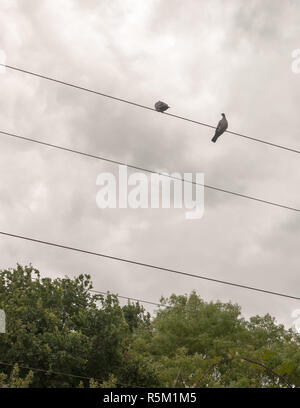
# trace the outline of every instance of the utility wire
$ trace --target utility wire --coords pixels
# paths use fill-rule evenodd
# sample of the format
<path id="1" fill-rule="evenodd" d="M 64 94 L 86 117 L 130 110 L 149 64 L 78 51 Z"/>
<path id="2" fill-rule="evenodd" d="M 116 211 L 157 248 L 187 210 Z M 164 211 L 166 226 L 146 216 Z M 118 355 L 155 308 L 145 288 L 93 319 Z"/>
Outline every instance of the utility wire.
<path id="1" fill-rule="evenodd" d="M 0 231 L 1 235 L 7 236 L 33 242 L 51 246 L 69 250 L 87 254 L 105 258 L 131 264 L 163 271 L 185 276 L 196 278 L 222 284 L 250 290 L 282 297 L 298 300 L 300 300 L 300 297 L 290 295 L 272 291 L 262 289 L 244 285 L 226 281 L 216 279 L 185 272 L 173 269 L 158 266 L 128 259 L 109 255 L 101 253 L 90 251 L 68 246 L 46 241 L 39 240 L 28 237 L 23 236 Z"/>
<path id="2" fill-rule="evenodd" d="M 40 368 L 35 368 L 27 366 L 21 365 L 19 363 L 9 363 L 0 361 L 0 365 L 9 366 L 13 367 L 17 364 L 20 368 L 38 372 L 42 372 L 50 375 L 55 374 L 53 375 L 58 375 L 75 378 L 88 380 L 93 379 L 99 382 L 101 382 L 105 381 L 105 380 L 97 378 L 84 376 L 76 375 L 73 374 L 56 371 L 52 371 L 51 369 L 48 370 Z M 117 384 L 119 384 L 125 387 L 128 387 L 128 384 L 124 384 L 117 381 Z M 133 386 L 139 388 L 143 388 L 145 387 L 137 386 Z"/>
<path id="3" fill-rule="evenodd" d="M 41 141 L 41 140 L 29 138 L 22 136 L 6 132 L 0 130 L 0 134 L 5 135 L 10 137 L 43 145 L 61 150 L 88 157 L 96 159 L 114 164 L 127 166 L 127 167 L 145 172 L 155 174 L 184 182 L 187 182 L 192 184 L 197 185 L 213 190 L 236 196 L 247 199 L 282 208 L 287 209 L 293 211 L 300 212 L 300 209 L 266 200 L 251 196 L 235 192 L 206 184 L 199 183 L 192 180 L 188 180 L 178 177 L 159 172 L 130 164 L 112 159 L 91 154 L 77 150 Z"/>
<path id="4" fill-rule="evenodd" d="M 102 96 L 108 98 L 132 105 L 138 107 L 149 110 L 156 111 L 156 110 L 147 106 L 143 105 L 130 101 L 97 91 L 77 85 L 63 81 L 50 77 L 12 66 L 3 64 L 0 65 L 9 69 L 25 73 L 31 75 L 54 82 L 71 87 L 84 91 Z M 300 154 L 300 150 L 295 149 L 285 146 L 266 141 L 266 140 L 259 139 L 235 132 L 226 130 L 226 132 L 230 134 L 234 135 L 254 141 L 292 152 Z M 216 129 L 216 127 L 206 123 L 194 120 L 188 118 L 165 112 L 163 114 L 170 116 L 196 124 L 214 129 Z"/>
<path id="5" fill-rule="evenodd" d="M 132 300 L 136 302 L 144 303 L 153 305 L 157 306 L 164 307 L 165 305 L 158 303 L 150 301 L 144 300 L 139 299 L 126 296 L 124 296 L 116 294 L 111 293 L 107 291 L 107 292 L 96 290 L 90 289 L 89 292 L 91 292 L 106 295 L 112 294 L 120 298 L 128 300 Z"/>
<path id="6" fill-rule="evenodd" d="M 88 292 L 91 292 L 108 296 L 109 294 L 116 296 L 116 297 L 128 300 L 132 300 L 136 302 L 145 303 L 161 307 L 165 307 L 167 306 L 160 303 L 139 299 L 126 296 L 113 293 L 109 291 L 101 291 L 93 289 L 89 289 Z M 32 278 L 32 281 L 35 282 L 39 282 L 39 280 L 38 279 Z M 41 280 L 46 279 L 50 279 L 48 278 L 41 278 Z M 55 280 L 56 278 L 50 278 L 51 279 Z M 61 278 L 57 278 L 58 279 L 60 279 Z"/>
<path id="7" fill-rule="evenodd" d="M 0 361 L 0 365 L 13 366 L 16 364 L 21 368 L 30 370 L 35 371 L 44 372 L 50 374 L 67 376 L 75 378 L 84 379 L 90 380 L 92 377 L 81 376 L 73 374 L 54 371 L 50 370 L 52 369 L 46 370 L 47 369 L 36 368 L 20 365 L 18 364 L 20 363 L 8 363 Z M 96 378 L 95 378 L 95 380 L 100 381 L 104 381 Z"/>

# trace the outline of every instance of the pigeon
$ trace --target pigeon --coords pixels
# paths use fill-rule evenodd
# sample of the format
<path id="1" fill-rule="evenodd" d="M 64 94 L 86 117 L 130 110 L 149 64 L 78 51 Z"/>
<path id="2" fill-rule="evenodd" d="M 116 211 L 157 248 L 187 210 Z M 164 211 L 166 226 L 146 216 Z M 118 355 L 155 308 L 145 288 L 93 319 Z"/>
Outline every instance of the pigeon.
<path id="1" fill-rule="evenodd" d="M 228 123 L 226 117 L 224 113 L 222 113 L 222 118 L 219 122 L 217 128 L 216 128 L 214 137 L 210 140 L 215 143 L 219 137 L 220 136 L 225 132 L 228 127 Z"/>
<path id="2" fill-rule="evenodd" d="M 170 108 L 167 104 L 161 101 L 157 101 L 159 102 L 156 102 L 154 106 L 155 106 L 156 111 L 160 112 L 164 112 L 165 111 L 169 108 Z"/>

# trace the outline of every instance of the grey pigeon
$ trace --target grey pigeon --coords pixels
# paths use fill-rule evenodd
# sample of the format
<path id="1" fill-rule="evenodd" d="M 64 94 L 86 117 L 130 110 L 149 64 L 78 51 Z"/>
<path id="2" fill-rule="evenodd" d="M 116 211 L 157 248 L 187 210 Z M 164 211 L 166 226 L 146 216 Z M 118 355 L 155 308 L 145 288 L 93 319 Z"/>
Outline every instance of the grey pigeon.
<path id="1" fill-rule="evenodd" d="M 161 101 L 157 101 L 159 102 L 156 102 L 154 106 L 155 106 L 156 111 L 160 112 L 164 112 L 165 111 L 169 108 L 170 108 L 167 104 Z"/>
<path id="2" fill-rule="evenodd" d="M 214 137 L 210 140 L 215 143 L 219 137 L 220 136 L 225 132 L 228 127 L 228 122 L 224 113 L 222 113 L 222 118 L 219 122 L 217 128 L 216 128 Z"/>

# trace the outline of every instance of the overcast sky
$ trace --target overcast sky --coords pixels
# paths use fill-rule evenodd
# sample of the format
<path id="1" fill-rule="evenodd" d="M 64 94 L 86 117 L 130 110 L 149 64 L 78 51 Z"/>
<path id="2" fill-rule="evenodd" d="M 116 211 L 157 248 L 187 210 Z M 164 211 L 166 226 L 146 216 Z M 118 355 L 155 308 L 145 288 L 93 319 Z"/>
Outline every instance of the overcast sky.
<path id="1" fill-rule="evenodd" d="M 149 106 L 160 100 L 169 103 L 171 113 L 216 125 L 222 111 L 227 114 L 230 130 L 299 149 L 299 116 L 300 76 L 292 72 L 292 51 L 300 47 L 300 1 L 262 0 L 244 2 L 240 0 L 219 1 L 179 0 L 2 0 L 0 14 L 0 47 L 6 57 L 7 64 L 60 79 Z M 103 171 L 117 174 L 118 168 L 114 165 L 0 135 L 0 230 L 107 254 L 288 294 L 300 297 L 299 251 L 300 214 L 210 190 L 205 190 L 205 213 L 200 220 L 185 220 L 185 209 L 99 209 L 96 204 L 96 176 Z M 7 69 L 0 77 L 0 130 L 14 133 L 157 170 L 172 172 L 203 172 L 207 184 L 299 208 L 300 155 L 243 139 L 226 133 L 214 144 L 210 142 L 214 130 Z M 158 302 L 161 295 L 182 294 L 195 290 L 204 300 L 240 303 L 244 316 L 271 314 L 281 323 L 292 326 L 292 312 L 300 307 L 297 301 L 209 282 L 40 245 L 2 236 L 0 240 L 1 269 L 32 263 L 44 276 L 59 277 L 90 273 L 95 289 Z"/>

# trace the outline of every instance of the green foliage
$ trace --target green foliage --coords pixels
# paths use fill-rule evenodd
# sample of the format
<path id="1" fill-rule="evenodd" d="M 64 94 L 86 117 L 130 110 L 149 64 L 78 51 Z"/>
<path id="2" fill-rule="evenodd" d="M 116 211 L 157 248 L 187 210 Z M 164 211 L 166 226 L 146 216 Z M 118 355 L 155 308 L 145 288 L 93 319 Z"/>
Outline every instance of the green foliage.
<path id="1" fill-rule="evenodd" d="M 33 377 L 34 375 L 32 371 L 30 370 L 28 374 L 23 378 L 20 377 L 20 370 L 18 364 L 15 364 L 12 370 L 10 375 L 2 374 L 0 372 L 0 389 L 1 387 L 8 388 L 29 388 L 33 381 Z"/>
<path id="2" fill-rule="evenodd" d="M 255 316 L 249 322 L 244 320 L 241 316 L 239 307 L 230 303 L 225 304 L 218 302 L 212 303 L 206 303 L 193 292 L 190 296 L 172 296 L 168 299 L 161 299 L 167 307 L 159 311 L 152 323 L 153 330 L 142 333 L 135 337 L 133 348 L 146 358 L 152 357 L 154 369 L 156 370 L 161 386 L 192 387 L 286 387 L 290 385 L 299 387 L 300 383 L 299 371 L 300 367 L 300 358 L 299 337 L 291 331 L 286 331 L 282 325 L 276 325 L 274 319 L 268 315 L 263 317 Z"/>
<path id="3" fill-rule="evenodd" d="M 129 303 L 121 307 L 115 294 L 104 295 L 91 295 L 92 284 L 89 275 L 81 275 L 73 279 L 42 279 L 38 271 L 32 267 L 22 267 L 18 265 L 16 269 L 0 271 L 0 308 L 6 311 L 7 334 L 0 334 L 0 349 L 1 361 L 8 364 L 20 363 L 12 370 L 10 365 L 2 365 L 0 369 L 0 386 L 19 387 L 87 387 L 94 388 L 137 387 L 277 387 L 300 386 L 300 337 L 291 330 L 287 330 L 281 325 L 277 325 L 271 315 L 251 317 L 249 321 L 242 318 L 239 306 L 228 303 L 214 302 L 206 303 L 195 293 L 183 296 L 172 295 L 169 299 L 162 299 L 165 308 L 160 308 L 152 318 L 138 303 Z M 47 372 L 37 371 L 33 374 L 26 367 L 39 368 Z M 75 376 L 82 376 L 86 378 L 81 380 Z"/>
<path id="4" fill-rule="evenodd" d="M 92 284 L 88 275 L 82 275 L 72 280 L 68 278 L 51 280 L 47 279 L 41 279 L 38 271 L 31 267 L 22 267 L 18 265 L 16 269 L 0 271 L 0 307 L 6 311 L 7 333 L 0 335 L 0 353 L 2 361 L 8 363 L 18 363 L 23 366 L 36 367 L 47 371 L 47 373 L 40 372 L 33 377 L 32 387 L 75 387 L 79 385 L 78 379 L 63 375 L 53 374 L 57 372 L 105 380 L 112 374 L 116 374 L 124 364 L 125 352 L 128 346 L 133 328 L 138 326 L 139 318 L 142 322 L 147 321 L 147 316 L 139 305 L 130 305 L 130 314 L 128 310 L 129 304 L 124 314 L 115 295 L 92 295 L 90 291 Z M 3 366 L 3 373 L 8 374 L 10 368 Z M 84 380 L 84 385 L 89 386 L 88 381 Z M 126 316 L 130 321 L 126 322 Z"/>

